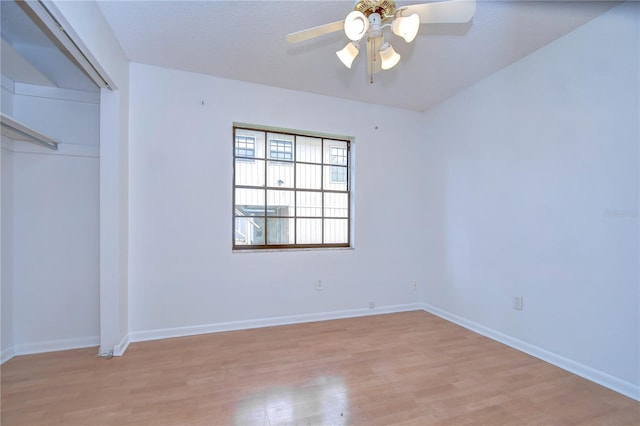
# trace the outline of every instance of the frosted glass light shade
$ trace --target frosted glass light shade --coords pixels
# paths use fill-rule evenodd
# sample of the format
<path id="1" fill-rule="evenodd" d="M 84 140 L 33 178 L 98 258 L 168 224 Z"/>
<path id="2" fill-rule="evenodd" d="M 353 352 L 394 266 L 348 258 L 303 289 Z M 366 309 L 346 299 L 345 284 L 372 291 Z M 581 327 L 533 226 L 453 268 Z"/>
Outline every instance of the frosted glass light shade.
<path id="1" fill-rule="evenodd" d="M 362 39 L 367 32 L 369 28 L 369 20 L 362 12 L 354 10 L 348 14 L 345 20 L 344 25 L 344 30 L 346 35 L 350 40 L 354 41 L 358 41 Z"/>
<path id="2" fill-rule="evenodd" d="M 349 42 L 345 47 L 336 53 L 338 57 L 346 67 L 350 69 L 353 62 L 359 52 L 358 46 L 358 42 Z"/>
<path id="3" fill-rule="evenodd" d="M 407 17 L 398 17 L 393 21 L 392 30 L 394 34 L 404 39 L 408 43 L 412 42 L 415 38 L 419 29 L 420 23 L 418 14 L 415 13 Z"/>
<path id="4" fill-rule="evenodd" d="M 400 61 L 401 57 L 393 48 L 389 43 L 384 43 L 379 51 L 381 60 L 381 67 L 384 71 L 392 68 Z"/>

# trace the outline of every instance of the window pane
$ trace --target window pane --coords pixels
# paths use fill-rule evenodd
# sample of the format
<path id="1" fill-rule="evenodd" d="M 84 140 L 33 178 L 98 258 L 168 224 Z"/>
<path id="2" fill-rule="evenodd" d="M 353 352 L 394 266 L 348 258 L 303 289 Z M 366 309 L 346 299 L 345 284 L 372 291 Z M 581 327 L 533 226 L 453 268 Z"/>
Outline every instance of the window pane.
<path id="1" fill-rule="evenodd" d="M 294 184 L 294 168 L 292 163 L 273 161 L 269 161 L 267 167 L 268 167 L 267 174 L 267 186 L 272 187 L 292 188 Z"/>
<path id="2" fill-rule="evenodd" d="M 296 194 L 297 209 L 296 216 L 303 216 L 322 217 L 322 193 L 318 192 L 306 192 L 298 191 Z"/>
<path id="3" fill-rule="evenodd" d="M 348 243 L 348 219 L 324 219 L 324 243 L 327 244 Z"/>
<path id="4" fill-rule="evenodd" d="M 335 181 L 331 178 L 334 176 L 334 169 L 339 168 L 344 169 L 346 173 L 346 167 L 330 166 L 324 166 L 324 184 L 323 189 L 328 190 L 347 191 L 347 183 L 346 179 L 343 181 Z"/>
<path id="5" fill-rule="evenodd" d="M 347 175 L 348 171 L 347 167 L 339 166 L 331 166 L 330 171 L 330 182 L 333 183 L 346 183 L 347 181 Z"/>
<path id="6" fill-rule="evenodd" d="M 348 164 L 347 160 L 348 156 L 348 147 L 347 142 L 325 139 L 324 142 L 324 164 L 330 164 L 347 166 Z"/>
<path id="7" fill-rule="evenodd" d="M 296 164 L 296 187 L 304 189 L 321 189 L 321 166 L 317 165 Z"/>
<path id="8" fill-rule="evenodd" d="M 295 208 L 294 195 L 295 195 L 293 191 L 277 191 L 269 190 L 267 193 L 267 216 L 294 216 Z"/>
<path id="9" fill-rule="evenodd" d="M 238 128 L 235 133 L 236 137 L 235 144 L 236 142 L 236 155 L 238 155 L 239 149 L 243 149 L 243 140 L 249 139 L 253 140 L 254 144 L 253 151 L 254 149 L 254 158 L 264 158 L 265 154 L 265 134 L 263 131 L 259 131 L 243 129 Z"/>
<path id="10" fill-rule="evenodd" d="M 296 242 L 298 244 L 322 244 L 322 219 L 296 219 L 296 231 L 297 235 Z"/>
<path id="11" fill-rule="evenodd" d="M 264 218 L 242 217 L 235 217 L 235 228 L 234 237 L 236 245 L 260 245 L 264 244 Z"/>
<path id="12" fill-rule="evenodd" d="M 264 186 L 264 160 L 257 160 L 249 161 L 241 159 L 236 159 L 235 164 L 235 185 Z"/>
<path id="13" fill-rule="evenodd" d="M 296 140 L 296 160 L 301 162 L 316 163 L 321 163 L 322 157 L 321 155 L 322 141 L 320 138 L 307 137 L 303 136 L 298 136 Z"/>
<path id="14" fill-rule="evenodd" d="M 258 189 L 247 189 L 237 188 L 235 194 L 235 216 L 265 216 L 265 205 L 264 190 Z"/>
<path id="15" fill-rule="evenodd" d="M 267 218 L 267 244 L 294 244 L 295 242 L 294 227 L 295 219 L 273 218 Z"/>
<path id="16" fill-rule="evenodd" d="M 348 218 L 348 197 L 346 193 L 324 193 L 324 217 L 335 217 Z"/>

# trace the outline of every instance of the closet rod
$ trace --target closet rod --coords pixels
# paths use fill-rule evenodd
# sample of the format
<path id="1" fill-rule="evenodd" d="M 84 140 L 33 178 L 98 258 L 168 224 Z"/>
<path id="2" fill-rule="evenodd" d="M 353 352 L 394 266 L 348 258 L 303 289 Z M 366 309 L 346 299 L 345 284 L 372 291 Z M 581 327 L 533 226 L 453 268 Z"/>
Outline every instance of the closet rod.
<path id="1" fill-rule="evenodd" d="M 2 127 L 2 134 L 12 139 L 35 143 L 49 148 L 53 150 L 58 150 L 58 143 L 50 138 L 23 124 L 0 112 L 0 119 Z"/>

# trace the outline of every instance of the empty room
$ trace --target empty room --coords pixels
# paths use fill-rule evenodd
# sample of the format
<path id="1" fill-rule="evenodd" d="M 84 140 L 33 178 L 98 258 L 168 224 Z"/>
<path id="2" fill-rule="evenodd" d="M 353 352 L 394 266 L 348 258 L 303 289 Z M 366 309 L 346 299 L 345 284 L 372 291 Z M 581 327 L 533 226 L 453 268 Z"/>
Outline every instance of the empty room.
<path id="1" fill-rule="evenodd" d="M 1 1 L 1 87 L 1 330 L 1 425 L 464 425 L 639 425 L 640 409 L 640 2 L 608 1 L 372 0 L 194 1 L 5 1 Z"/>

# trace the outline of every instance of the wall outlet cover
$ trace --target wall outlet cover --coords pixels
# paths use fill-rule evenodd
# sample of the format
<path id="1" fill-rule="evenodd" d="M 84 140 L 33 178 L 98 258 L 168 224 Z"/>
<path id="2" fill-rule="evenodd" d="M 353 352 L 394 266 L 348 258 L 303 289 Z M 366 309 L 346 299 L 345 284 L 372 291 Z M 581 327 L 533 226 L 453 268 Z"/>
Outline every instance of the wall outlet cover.
<path id="1" fill-rule="evenodd" d="M 523 298 L 520 296 L 513 298 L 513 309 L 522 311 L 523 309 Z"/>

